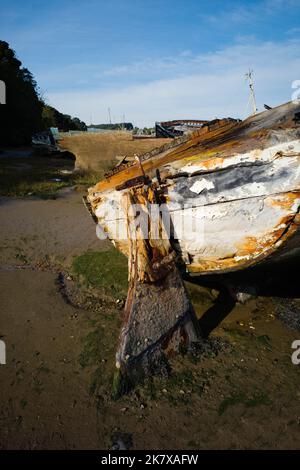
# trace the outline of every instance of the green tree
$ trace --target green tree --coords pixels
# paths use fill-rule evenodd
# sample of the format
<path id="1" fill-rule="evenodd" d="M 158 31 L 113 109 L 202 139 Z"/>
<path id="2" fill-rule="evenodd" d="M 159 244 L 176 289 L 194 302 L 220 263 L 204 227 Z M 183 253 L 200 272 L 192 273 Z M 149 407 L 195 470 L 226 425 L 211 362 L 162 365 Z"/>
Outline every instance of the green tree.
<path id="1" fill-rule="evenodd" d="M 46 128 L 55 127 L 56 127 L 56 122 L 55 109 L 47 105 L 44 105 L 42 112 L 42 119 L 44 124 Z"/>
<path id="2" fill-rule="evenodd" d="M 0 106 L 0 116 L 1 120 L 0 133 L 0 143 L 3 145 L 18 145 L 30 143 L 32 134 L 43 129 L 42 111 L 43 105 L 39 97 L 36 82 L 28 69 L 22 67 L 22 63 L 17 58 L 14 52 L 5 41 L 0 41 L 0 80 L 3 80 L 6 86 L 6 104 Z"/>

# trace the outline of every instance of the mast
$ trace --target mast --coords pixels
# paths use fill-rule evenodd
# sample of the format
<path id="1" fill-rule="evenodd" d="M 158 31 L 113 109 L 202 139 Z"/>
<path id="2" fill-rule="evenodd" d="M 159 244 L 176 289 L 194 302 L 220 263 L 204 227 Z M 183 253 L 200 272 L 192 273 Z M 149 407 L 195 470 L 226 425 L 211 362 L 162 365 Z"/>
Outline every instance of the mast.
<path id="1" fill-rule="evenodd" d="M 257 108 L 255 94 L 254 89 L 253 74 L 253 70 L 248 69 L 250 70 L 245 74 L 246 80 L 247 82 L 248 80 L 250 91 L 250 96 L 249 100 L 251 101 L 252 109 L 252 115 L 254 115 L 256 114 L 258 110 Z"/>

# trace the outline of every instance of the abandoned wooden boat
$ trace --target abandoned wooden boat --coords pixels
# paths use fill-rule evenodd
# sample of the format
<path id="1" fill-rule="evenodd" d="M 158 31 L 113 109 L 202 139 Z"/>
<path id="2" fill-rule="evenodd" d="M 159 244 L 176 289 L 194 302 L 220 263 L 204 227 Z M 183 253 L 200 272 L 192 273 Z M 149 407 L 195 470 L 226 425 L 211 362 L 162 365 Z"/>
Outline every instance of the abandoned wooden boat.
<path id="1" fill-rule="evenodd" d="M 123 201 L 126 194 L 144 185 L 146 177 L 148 187 L 159 187 L 159 201 L 170 215 L 171 223 L 170 242 L 189 273 L 199 274 L 242 269 L 271 255 L 295 233 L 299 223 L 300 189 L 300 104 L 289 103 L 250 117 L 242 122 L 229 119 L 218 120 L 207 124 L 199 131 L 140 157 L 138 161 L 119 167 L 107 175 L 106 179 L 89 189 L 88 200 L 96 217 L 108 236 L 121 251 L 128 255 L 129 239 L 117 238 L 116 225 L 113 215 L 117 214 L 119 223 L 128 219 Z M 183 238 L 177 235 L 177 220 L 184 223 Z M 198 227 L 202 227 L 202 233 L 192 230 L 195 219 Z M 159 170 L 159 183 L 156 170 Z M 198 223 L 199 218 L 204 224 Z"/>
<path id="2" fill-rule="evenodd" d="M 157 138 L 165 138 L 170 137 L 172 138 L 181 136 L 186 134 L 189 132 L 194 131 L 203 127 L 208 121 L 206 120 L 184 119 L 180 120 L 176 120 L 161 122 L 155 122 L 155 133 Z"/>
<path id="3" fill-rule="evenodd" d="M 177 343 L 194 341 L 198 333 L 194 315 L 186 294 L 176 266 L 181 266 L 191 275 L 215 274 L 239 270 L 272 259 L 295 255 L 299 251 L 300 165 L 300 104 L 291 102 L 252 116 L 243 121 L 231 119 L 221 119 L 205 123 L 200 130 L 144 155 L 137 157 L 135 161 L 120 166 L 108 174 L 105 179 L 89 189 L 87 200 L 96 219 L 117 248 L 129 257 L 130 286 L 125 311 L 125 321 L 116 362 L 120 368 L 126 368 L 132 359 L 136 359 L 148 354 L 150 343 L 154 351 L 168 337 L 174 339 L 174 332 L 180 330 Z M 149 326 L 149 315 L 156 320 L 156 328 Z M 143 224 L 140 218 L 142 212 L 149 224 Z M 151 211 L 156 207 L 156 219 Z M 148 323 L 148 334 L 144 325 Z"/>

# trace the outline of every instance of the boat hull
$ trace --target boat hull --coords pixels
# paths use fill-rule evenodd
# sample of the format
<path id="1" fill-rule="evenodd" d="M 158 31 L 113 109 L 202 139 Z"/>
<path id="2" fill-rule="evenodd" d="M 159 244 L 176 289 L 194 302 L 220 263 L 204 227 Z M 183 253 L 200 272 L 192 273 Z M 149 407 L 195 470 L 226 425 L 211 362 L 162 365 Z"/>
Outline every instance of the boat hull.
<path id="1" fill-rule="evenodd" d="M 129 223 L 142 223 L 137 214 L 144 211 L 138 208 L 131 221 L 124 201 L 129 193 L 139 186 L 155 187 L 160 199 L 151 200 L 150 191 L 148 200 L 141 200 L 141 207 L 147 206 L 147 218 L 153 207 L 153 213 L 160 213 L 172 246 L 177 254 L 177 259 L 191 275 L 216 274 L 244 269 L 273 257 L 277 259 L 294 255 L 299 252 L 300 167 L 300 134 L 298 121 L 299 105 L 290 103 L 242 122 L 224 121 L 216 129 L 215 124 L 210 128 L 194 134 L 187 140 L 153 155 L 148 155 L 131 165 L 120 170 L 89 190 L 88 200 L 96 217 L 107 236 L 124 254 L 128 255 L 128 241 L 130 236 Z M 144 230 L 146 237 L 153 237 L 153 221 Z"/>

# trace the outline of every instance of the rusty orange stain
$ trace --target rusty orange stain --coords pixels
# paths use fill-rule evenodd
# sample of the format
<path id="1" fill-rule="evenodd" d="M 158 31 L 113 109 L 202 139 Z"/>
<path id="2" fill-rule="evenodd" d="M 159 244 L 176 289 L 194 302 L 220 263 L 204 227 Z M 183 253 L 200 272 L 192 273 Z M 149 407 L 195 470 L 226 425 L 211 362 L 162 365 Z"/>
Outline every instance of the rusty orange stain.
<path id="1" fill-rule="evenodd" d="M 265 203 L 271 206 L 286 210 L 291 210 L 293 205 L 296 200 L 300 198 L 300 191 L 296 191 L 292 192 L 284 193 L 281 198 L 268 198 Z"/>
<path id="2" fill-rule="evenodd" d="M 292 237 L 298 231 L 300 220 L 300 216 L 290 216 L 282 217 L 278 225 L 284 224 L 285 226 L 268 234 L 271 237 L 264 241 L 258 240 L 259 249 L 251 253 L 246 251 L 244 255 L 240 254 L 243 252 L 236 253 L 235 257 L 215 260 L 203 260 L 199 263 L 192 263 L 186 266 L 188 272 L 201 274 L 202 273 L 209 274 L 217 271 L 220 272 L 233 271 L 237 269 L 242 265 L 245 268 L 257 263 L 268 257 L 272 253 L 278 249 L 277 243 L 279 242 L 286 243 L 287 239 Z M 253 250 L 255 237 L 246 237 L 252 240 L 246 240 L 245 248 L 247 251 L 247 247 L 251 250 Z M 238 257 L 241 256 L 245 256 L 245 258 L 240 259 Z M 249 254 L 249 259 L 246 258 Z M 241 244 L 241 250 L 243 247 Z"/>

